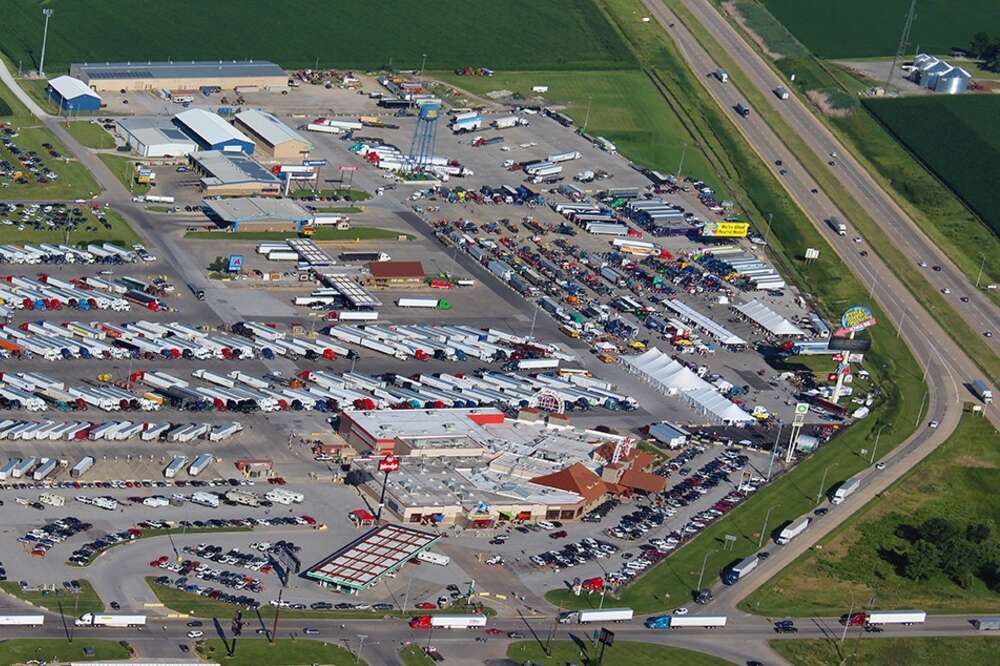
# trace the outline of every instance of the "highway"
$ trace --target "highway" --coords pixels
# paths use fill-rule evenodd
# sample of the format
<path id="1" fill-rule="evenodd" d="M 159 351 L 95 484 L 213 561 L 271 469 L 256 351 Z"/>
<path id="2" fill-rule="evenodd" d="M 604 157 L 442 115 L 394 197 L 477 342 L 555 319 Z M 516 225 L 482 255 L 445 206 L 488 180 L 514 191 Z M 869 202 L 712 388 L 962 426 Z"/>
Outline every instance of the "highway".
<path id="1" fill-rule="evenodd" d="M 779 86 L 789 86 L 718 11 L 714 4 L 705 0 L 683 0 L 687 7 L 767 99 L 772 111 L 779 114 L 817 155 L 825 166 L 830 160 L 836 164 L 829 169 L 850 194 L 880 225 L 887 234 L 912 261 L 912 271 L 921 273 L 938 290 L 949 288 L 953 293 L 945 298 L 979 335 L 988 330 L 1000 334 L 1000 308 L 949 259 L 854 157 L 851 153 L 794 93 L 786 100 L 780 100 L 772 91 Z M 988 343 L 995 353 L 1000 354 L 1000 336 L 996 335 Z M 832 208 L 826 208 L 825 216 L 846 217 Z M 800 164 L 793 169 L 804 179 L 810 178 Z M 775 169 L 774 158 L 763 153 L 762 157 Z M 645 0 L 648 6 L 662 3 L 651 0 Z M 930 266 L 941 266 L 941 272 L 932 271 Z M 966 304 L 959 300 L 962 295 L 969 299 Z M 922 269 L 918 266 L 923 261 L 929 266 Z M 734 88 L 733 83 L 718 86 Z M 786 160 L 784 168 L 793 171 Z M 990 281 L 984 278 L 981 287 Z"/>

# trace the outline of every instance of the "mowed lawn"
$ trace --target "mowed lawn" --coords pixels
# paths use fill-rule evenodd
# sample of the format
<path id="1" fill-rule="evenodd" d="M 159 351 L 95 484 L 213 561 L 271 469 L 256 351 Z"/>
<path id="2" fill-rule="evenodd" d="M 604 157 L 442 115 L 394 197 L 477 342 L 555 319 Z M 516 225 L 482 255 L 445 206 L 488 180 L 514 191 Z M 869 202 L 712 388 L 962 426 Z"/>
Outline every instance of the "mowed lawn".
<path id="1" fill-rule="evenodd" d="M 17 598 L 57 613 L 60 611 L 70 618 L 87 613 L 101 613 L 105 608 L 103 603 L 91 585 L 87 580 L 78 580 L 81 590 L 77 593 L 71 593 L 61 586 L 54 591 L 23 591 L 18 582 L 8 581 L 0 583 L 0 590 Z M 0 663 L 11 663 L 1 658 Z"/>
<path id="2" fill-rule="evenodd" d="M 604 650 L 603 666 L 663 666 L 669 664 L 676 664 L 686 666 L 731 666 L 731 662 L 708 655 L 685 649 L 647 643 L 624 641 L 616 641 L 612 646 Z M 507 655 L 509 659 L 518 664 L 524 664 L 529 662 L 543 666 L 563 666 L 567 664 L 597 664 L 601 649 L 600 645 L 593 645 L 589 640 L 582 638 L 585 631 L 573 632 L 581 637 L 573 640 L 563 640 L 553 641 L 551 645 L 551 656 L 547 656 L 541 644 L 537 641 L 526 641 L 514 643 L 508 647 Z"/>
<path id="3" fill-rule="evenodd" d="M 968 637 L 898 638 L 872 638 L 858 631 L 842 644 L 835 640 L 794 640 L 770 641 L 771 647 L 794 666 L 945 666 L 996 664 L 1000 649 L 1000 638 L 976 636 Z"/>
<path id="4" fill-rule="evenodd" d="M 311 664 L 322 664 L 330 666 L 344 666 L 367 663 L 364 659 L 356 660 L 355 656 L 342 647 L 314 640 L 301 640 L 281 639 L 271 643 L 263 639 L 242 638 L 237 641 L 234 656 L 228 658 L 226 647 L 222 640 L 214 639 L 199 642 L 197 653 L 204 658 L 231 666 L 259 666 L 265 664 L 272 666 L 305 666 Z M 210 629 L 209 635 L 215 633 Z"/>
<path id="5" fill-rule="evenodd" d="M 987 522 L 996 533 L 1000 506 L 1000 496 L 995 492 L 1000 485 L 1000 435 L 985 418 L 967 413 L 949 440 L 873 502 L 851 518 L 814 548 L 749 596 L 741 607 L 753 613 L 777 616 L 831 615 L 845 612 L 853 600 L 862 604 L 875 597 L 878 608 L 913 608 L 946 613 L 1000 612 L 1000 596 L 978 580 L 967 590 L 940 574 L 919 583 L 898 575 L 895 552 L 905 552 L 907 544 L 898 534 L 929 518 L 940 517 L 963 522 Z"/>
<path id="6" fill-rule="evenodd" d="M 867 99 L 864 103 L 880 122 L 945 183 L 1000 236 L 1000 189 L 997 185 L 1000 156 L 1000 97 L 985 95 L 915 97 L 900 99 Z"/>
<path id="7" fill-rule="evenodd" d="M 830 58 L 892 56 L 896 51 L 911 0 L 762 0 L 769 10 L 802 42 L 820 57 Z M 916 19 L 913 23 L 909 42 L 911 49 L 919 47 L 921 51 L 948 54 L 953 47 L 966 47 L 975 32 L 984 31 L 994 35 L 1000 33 L 1000 14 L 996 0 L 918 0 Z"/>
<path id="8" fill-rule="evenodd" d="M 61 639 L 13 639 L 0 641 L 0 663 L 9 664 L 36 663 L 52 662 L 56 660 L 62 663 L 96 661 L 124 660 L 131 656 L 131 650 L 117 641 L 87 638 L 78 638 L 72 642 Z M 90 657 L 83 651 L 88 648 L 94 651 Z"/>
<path id="9" fill-rule="evenodd" d="M 263 0 L 171 0 L 104 0 L 84 3 L 73 0 L 10 0 L 1 2 L 0 47 L 15 64 L 22 58 L 25 70 L 35 67 L 43 26 L 42 7 L 56 10 L 49 27 L 45 65 L 50 75 L 66 71 L 72 62 L 168 60 L 269 59 L 287 68 L 328 67 L 353 68 L 420 68 L 426 53 L 426 68 L 441 69 L 470 66 L 498 69 L 552 68 L 561 69 L 604 69 L 635 65 L 631 54 L 591 0 L 503 0 L 440 0 L 430 5 L 409 0 L 382 0 L 377 3 L 335 0 L 292 6 Z"/>
<path id="10" fill-rule="evenodd" d="M 581 129 L 586 121 L 587 134 L 606 137 L 613 142 L 621 153 L 636 162 L 664 173 L 676 173 L 684 154 L 683 173 L 702 179 L 718 189 L 719 182 L 704 155 L 694 146 L 689 134 L 645 73 L 639 70 L 625 71 L 583 72 L 530 71 L 500 73 L 492 77 L 458 77 L 443 72 L 437 78 L 472 93 L 482 95 L 491 91 L 506 89 L 528 98 L 533 97 L 532 86 L 547 85 L 550 89 L 543 95 L 548 102 L 567 105 L 565 111 Z M 533 123 L 554 123 L 551 119 L 535 116 Z"/>
<path id="11" fill-rule="evenodd" d="M 12 225 L 0 225 L 0 236 L 4 243 L 18 244 L 29 243 L 67 243 L 73 246 L 108 242 L 129 246 L 140 241 L 139 237 L 119 213 L 112 209 L 104 208 L 99 211 L 111 228 L 107 230 L 96 218 L 92 212 L 85 212 L 85 222 L 67 235 L 64 229 L 48 228 L 35 229 L 27 226 L 21 230 Z"/>
<path id="12" fill-rule="evenodd" d="M 67 131 L 82 144 L 88 148 L 99 149 L 110 149 L 115 147 L 115 141 L 111 134 L 100 125 L 89 121 L 74 121 L 66 124 Z"/>
<path id="13" fill-rule="evenodd" d="M 28 173 L 28 183 L 20 184 L 6 177 L 0 177 L 0 200 L 54 200 L 84 198 L 88 199 L 100 192 L 100 187 L 86 168 L 74 158 L 67 151 L 45 127 L 16 126 L 18 135 L 10 139 L 21 151 L 35 151 L 42 159 L 43 164 L 59 177 L 47 183 L 39 183 Z M 22 167 L 12 153 L 0 145 L 0 160 L 8 160 L 16 169 Z M 56 158 L 50 156 L 49 149 L 42 146 L 48 142 L 62 157 Z"/>

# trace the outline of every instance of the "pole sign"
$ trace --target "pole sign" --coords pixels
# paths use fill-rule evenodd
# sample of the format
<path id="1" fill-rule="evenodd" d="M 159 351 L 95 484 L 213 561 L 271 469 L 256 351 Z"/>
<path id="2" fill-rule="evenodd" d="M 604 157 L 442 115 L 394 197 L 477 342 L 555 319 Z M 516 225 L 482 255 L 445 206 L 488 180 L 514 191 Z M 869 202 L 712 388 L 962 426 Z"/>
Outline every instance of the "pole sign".
<path id="1" fill-rule="evenodd" d="M 244 255 L 230 255 L 228 259 L 227 271 L 231 273 L 239 273 L 242 269 L 244 261 Z"/>
<path id="2" fill-rule="evenodd" d="M 311 167 L 322 167 L 327 165 L 327 159 L 313 159 L 311 160 L 303 160 L 303 165 Z"/>
<path id="3" fill-rule="evenodd" d="M 338 168 L 340 172 L 356 172 L 359 168 L 356 166 L 341 165 Z"/>
<path id="4" fill-rule="evenodd" d="M 398 471 L 400 467 L 400 462 L 399 458 L 390 454 L 380 459 L 378 466 L 378 471 L 386 473 L 389 473 Z"/>
<path id="5" fill-rule="evenodd" d="M 843 336 L 858 332 L 874 325 L 877 323 L 872 310 L 868 307 L 857 305 L 849 308 L 844 312 L 841 318 L 841 328 L 834 333 L 835 336 Z"/>

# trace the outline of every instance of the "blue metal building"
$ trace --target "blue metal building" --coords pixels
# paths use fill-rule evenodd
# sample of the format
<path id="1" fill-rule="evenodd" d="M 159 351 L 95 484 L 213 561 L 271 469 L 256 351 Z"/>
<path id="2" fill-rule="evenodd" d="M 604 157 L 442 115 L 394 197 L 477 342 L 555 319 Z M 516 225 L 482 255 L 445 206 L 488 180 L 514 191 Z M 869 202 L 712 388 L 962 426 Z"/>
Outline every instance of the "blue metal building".
<path id="1" fill-rule="evenodd" d="M 80 80 L 69 76 L 60 76 L 48 81 L 46 91 L 50 99 L 60 108 L 61 112 L 95 112 L 99 111 L 102 101 L 100 96 Z"/>

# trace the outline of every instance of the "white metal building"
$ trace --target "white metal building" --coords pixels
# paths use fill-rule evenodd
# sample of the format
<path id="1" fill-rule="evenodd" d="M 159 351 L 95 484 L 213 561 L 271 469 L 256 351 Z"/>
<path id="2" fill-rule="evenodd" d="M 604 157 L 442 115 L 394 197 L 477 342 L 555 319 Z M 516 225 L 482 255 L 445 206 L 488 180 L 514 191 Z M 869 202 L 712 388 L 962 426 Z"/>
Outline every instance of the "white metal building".
<path id="1" fill-rule="evenodd" d="M 116 132 L 132 147 L 133 151 L 144 157 L 153 158 L 184 156 L 199 150 L 198 144 L 182 132 L 167 119 L 152 117 L 128 117 L 117 120 Z"/>
<path id="2" fill-rule="evenodd" d="M 216 150 L 226 152 L 242 152 L 248 155 L 253 154 L 255 145 L 253 141 L 220 116 L 214 113 L 201 109 L 189 109 L 174 115 L 174 123 L 198 143 L 205 150 L 211 151 Z"/>

